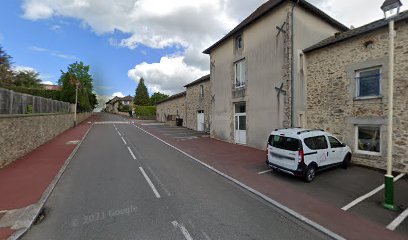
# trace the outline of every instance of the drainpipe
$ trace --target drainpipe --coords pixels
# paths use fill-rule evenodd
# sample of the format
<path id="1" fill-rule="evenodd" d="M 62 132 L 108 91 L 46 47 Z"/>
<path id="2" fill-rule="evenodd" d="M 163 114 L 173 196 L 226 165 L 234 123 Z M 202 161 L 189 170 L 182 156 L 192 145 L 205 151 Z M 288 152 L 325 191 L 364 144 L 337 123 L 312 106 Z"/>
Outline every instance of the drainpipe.
<path id="1" fill-rule="evenodd" d="M 292 6 L 291 17 L 291 118 L 290 116 L 291 122 L 291 127 L 294 127 L 294 113 L 295 115 L 294 106 L 294 9 L 297 4 L 298 4 L 299 0 L 295 1 L 297 2 L 293 2 Z"/>

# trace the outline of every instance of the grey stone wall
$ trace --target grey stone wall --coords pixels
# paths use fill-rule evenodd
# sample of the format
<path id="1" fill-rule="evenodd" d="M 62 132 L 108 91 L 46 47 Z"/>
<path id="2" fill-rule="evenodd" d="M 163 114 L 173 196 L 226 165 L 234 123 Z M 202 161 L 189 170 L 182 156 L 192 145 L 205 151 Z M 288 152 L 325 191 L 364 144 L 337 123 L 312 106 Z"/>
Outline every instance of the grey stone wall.
<path id="1" fill-rule="evenodd" d="M 353 149 L 353 162 L 381 169 L 386 169 L 387 142 L 386 137 L 387 132 L 388 94 L 388 28 L 384 28 L 311 52 L 306 55 L 307 63 L 307 125 L 311 128 L 322 128 L 336 135 Z M 393 139 L 393 166 L 395 171 L 408 172 L 408 159 L 405 155 L 408 151 L 408 100 L 406 96 L 408 91 L 408 25 L 404 22 L 396 23 L 395 56 Z M 380 97 L 363 99 L 356 98 L 356 71 L 371 67 L 381 67 Z M 381 151 L 378 157 L 360 153 L 356 153 L 357 146 L 356 135 L 356 125 L 373 125 L 381 126 Z"/>
<path id="2" fill-rule="evenodd" d="M 208 80 L 203 82 L 187 87 L 186 92 L 186 127 L 197 131 L 197 113 L 200 109 L 204 111 L 204 117 L 205 131 L 210 131 L 210 122 L 211 100 L 211 84 L 210 80 Z M 201 96 L 200 91 L 200 87 L 202 85 L 204 90 L 204 94 L 205 95 Z"/>
<path id="3" fill-rule="evenodd" d="M 160 103 L 157 105 L 156 114 L 156 120 L 161 122 L 168 122 L 169 124 L 174 125 L 176 121 L 166 121 L 166 117 L 170 115 L 177 115 L 177 109 L 179 117 L 183 119 L 183 126 L 186 126 L 186 120 L 185 122 L 186 116 L 186 98 L 184 94 L 183 96 Z"/>
<path id="4" fill-rule="evenodd" d="M 0 168 L 1 168 L 21 157 L 43 144 L 52 139 L 69 128 L 73 127 L 73 114 L 39 114 L 35 115 L 18 115 L 0 116 Z M 78 116 L 78 123 L 89 117 L 92 113 L 80 113 Z"/>

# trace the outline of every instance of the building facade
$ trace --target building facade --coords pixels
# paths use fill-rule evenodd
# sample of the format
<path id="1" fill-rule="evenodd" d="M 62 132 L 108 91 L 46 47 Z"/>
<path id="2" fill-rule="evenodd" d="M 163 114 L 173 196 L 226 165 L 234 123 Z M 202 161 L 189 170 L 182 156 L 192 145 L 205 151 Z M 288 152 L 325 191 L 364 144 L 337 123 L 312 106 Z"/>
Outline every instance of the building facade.
<path id="1" fill-rule="evenodd" d="M 206 75 L 184 86 L 186 89 L 186 120 L 185 118 L 186 127 L 198 131 L 202 131 L 209 132 L 210 128 L 211 96 L 211 86 L 210 75 Z"/>
<path id="2" fill-rule="evenodd" d="M 304 66 L 307 85 L 307 126 L 313 128 L 322 128 L 336 135 L 353 149 L 353 162 L 382 169 L 386 169 L 387 141 L 387 119 L 389 98 L 388 93 L 388 82 L 389 62 L 388 58 L 389 42 L 388 21 L 383 19 L 343 33 L 338 34 L 304 50 L 305 54 Z M 408 12 L 403 12 L 395 19 L 396 23 L 394 79 L 393 151 L 393 166 L 396 171 L 408 172 L 408 160 L 406 156 L 408 149 L 408 100 L 407 96 L 408 88 Z"/>
<path id="3" fill-rule="evenodd" d="M 122 98 L 118 97 L 115 97 L 111 99 L 107 102 L 106 103 L 105 111 L 108 112 L 112 112 L 116 113 L 120 111 L 123 106 L 129 106 L 128 108 L 132 109 L 131 108 L 132 105 L 133 107 L 132 101 L 133 103 L 133 97 L 129 95 Z"/>
<path id="4" fill-rule="evenodd" d="M 183 119 L 183 126 L 187 126 L 185 121 L 186 117 L 186 92 L 182 92 L 171 96 L 164 100 L 157 103 L 156 108 L 156 120 L 161 122 L 165 122 L 171 125 L 175 125 L 176 123 L 176 118 L 180 118 Z"/>
<path id="5" fill-rule="evenodd" d="M 261 149 L 265 149 L 267 136 L 275 128 L 294 126 L 303 126 L 305 122 L 304 112 L 306 111 L 303 75 L 299 70 L 299 58 L 301 50 L 332 35 L 337 32 L 349 29 L 333 19 L 306 1 L 276 0 L 270 0 L 261 6 L 223 38 L 203 52 L 210 55 L 211 97 L 211 136 L 215 138 Z"/>

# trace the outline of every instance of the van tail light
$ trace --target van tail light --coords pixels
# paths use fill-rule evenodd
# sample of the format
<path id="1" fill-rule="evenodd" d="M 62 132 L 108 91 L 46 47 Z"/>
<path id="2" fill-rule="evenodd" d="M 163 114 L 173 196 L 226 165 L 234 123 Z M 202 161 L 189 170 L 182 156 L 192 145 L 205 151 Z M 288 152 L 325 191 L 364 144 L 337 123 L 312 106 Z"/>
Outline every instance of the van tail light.
<path id="1" fill-rule="evenodd" d="M 298 162 L 300 163 L 304 163 L 304 151 L 303 150 L 299 150 L 298 153 Z"/>

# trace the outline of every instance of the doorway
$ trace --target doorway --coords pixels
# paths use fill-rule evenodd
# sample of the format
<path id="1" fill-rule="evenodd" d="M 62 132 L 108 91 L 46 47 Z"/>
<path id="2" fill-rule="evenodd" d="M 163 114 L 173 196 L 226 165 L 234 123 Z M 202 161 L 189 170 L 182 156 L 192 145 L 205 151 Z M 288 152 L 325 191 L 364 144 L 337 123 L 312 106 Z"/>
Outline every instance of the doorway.
<path id="1" fill-rule="evenodd" d="M 235 143 L 240 144 L 246 144 L 246 104 L 245 102 L 235 103 L 234 123 L 234 137 Z"/>
<path id="2" fill-rule="evenodd" d="M 205 123 L 204 111 L 202 110 L 198 110 L 197 113 L 197 131 L 204 131 L 205 129 L 204 125 Z"/>

